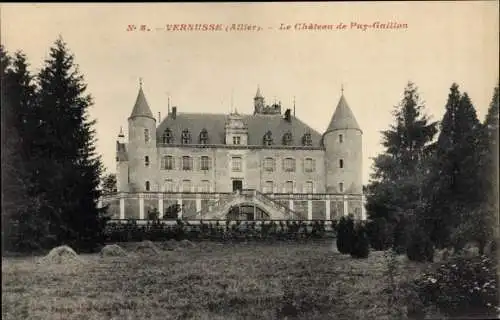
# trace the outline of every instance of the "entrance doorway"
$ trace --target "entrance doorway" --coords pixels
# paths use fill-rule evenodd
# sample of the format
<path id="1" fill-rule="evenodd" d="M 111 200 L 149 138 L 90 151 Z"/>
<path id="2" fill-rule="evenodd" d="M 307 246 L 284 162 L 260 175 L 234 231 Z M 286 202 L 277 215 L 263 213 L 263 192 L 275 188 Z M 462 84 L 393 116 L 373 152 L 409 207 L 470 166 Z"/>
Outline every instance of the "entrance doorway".
<path id="1" fill-rule="evenodd" d="M 233 180 L 232 183 L 233 192 L 236 192 L 237 190 L 241 192 L 242 190 L 242 185 L 243 187 L 242 180 Z"/>

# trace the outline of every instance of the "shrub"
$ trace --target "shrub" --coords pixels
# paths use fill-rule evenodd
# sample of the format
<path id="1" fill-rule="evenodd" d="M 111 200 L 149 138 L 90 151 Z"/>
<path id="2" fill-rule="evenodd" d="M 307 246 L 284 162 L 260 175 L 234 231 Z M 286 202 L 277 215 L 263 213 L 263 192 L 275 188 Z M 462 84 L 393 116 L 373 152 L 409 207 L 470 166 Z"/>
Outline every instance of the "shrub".
<path id="1" fill-rule="evenodd" d="M 390 246 L 391 239 L 390 241 L 391 234 L 389 226 L 386 219 L 382 217 L 383 218 L 377 218 L 368 222 L 367 227 L 367 234 L 369 239 L 370 245 L 374 250 L 379 251 L 383 251 L 387 250 Z"/>
<path id="2" fill-rule="evenodd" d="M 408 259 L 412 261 L 424 262 L 425 261 L 432 262 L 434 255 L 434 248 L 432 243 L 429 238 L 421 228 L 416 228 L 412 233 L 406 251 Z"/>
<path id="3" fill-rule="evenodd" d="M 347 217 L 349 218 L 342 217 L 339 222 L 337 229 L 337 237 L 336 241 L 338 252 L 345 254 L 349 254 L 351 251 L 351 246 L 354 230 L 354 222 L 351 216 Z"/>
<path id="4" fill-rule="evenodd" d="M 423 303 L 425 307 L 436 307 L 442 312 L 452 317 L 468 315 L 494 316 L 500 309 L 498 291 L 498 279 L 496 271 L 498 267 L 496 261 L 484 256 L 469 258 L 459 257 L 441 265 L 437 270 L 425 273 L 418 277 L 415 282 L 419 298 Z"/>
<path id="5" fill-rule="evenodd" d="M 358 224 L 354 230 L 352 238 L 352 242 L 350 246 L 350 251 L 351 257 L 356 258 L 367 258 L 369 254 L 369 242 L 365 226 L 362 224 Z"/>

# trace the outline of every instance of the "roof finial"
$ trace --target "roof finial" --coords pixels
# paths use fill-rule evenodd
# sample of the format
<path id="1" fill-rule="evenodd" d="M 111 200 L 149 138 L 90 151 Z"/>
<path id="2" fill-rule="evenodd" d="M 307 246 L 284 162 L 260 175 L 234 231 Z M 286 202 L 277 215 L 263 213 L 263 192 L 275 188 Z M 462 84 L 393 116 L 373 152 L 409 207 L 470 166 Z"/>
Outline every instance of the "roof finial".
<path id="1" fill-rule="evenodd" d="M 168 114 L 170 114 L 170 95 L 168 91 L 167 94 L 167 102 L 168 110 Z"/>
<path id="2" fill-rule="evenodd" d="M 341 87 L 341 95 L 343 96 L 344 91 L 344 87 L 342 82 Z"/>
<path id="3" fill-rule="evenodd" d="M 235 111 L 234 107 L 233 94 L 234 89 L 232 87 L 231 91 L 230 104 L 231 112 L 232 114 L 234 109 Z"/>
<path id="4" fill-rule="evenodd" d="M 293 98 L 293 115 L 295 118 L 295 110 L 296 104 L 295 95 Z"/>
<path id="5" fill-rule="evenodd" d="M 143 85 L 142 78 L 143 77 L 140 77 L 139 80 L 140 88 L 142 88 L 142 83 Z"/>

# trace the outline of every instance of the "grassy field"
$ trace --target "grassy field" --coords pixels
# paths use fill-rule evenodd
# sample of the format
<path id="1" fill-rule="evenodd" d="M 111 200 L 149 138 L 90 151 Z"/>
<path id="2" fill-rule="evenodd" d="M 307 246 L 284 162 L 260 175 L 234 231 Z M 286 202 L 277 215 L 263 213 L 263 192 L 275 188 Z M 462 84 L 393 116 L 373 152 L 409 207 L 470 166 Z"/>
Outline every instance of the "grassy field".
<path id="1" fill-rule="evenodd" d="M 356 260 L 347 255 L 340 255 L 330 240 L 312 243 L 274 244 L 236 244 L 196 243 L 194 247 L 171 251 L 162 251 L 159 255 L 131 254 L 127 257 L 101 257 L 97 254 L 91 255 L 79 255 L 83 262 L 58 265 L 36 265 L 37 257 L 23 258 L 2 258 L 2 319 L 211 319 L 324 319 L 390 319 L 386 289 L 387 283 L 387 263 L 382 252 L 372 252 L 368 259 Z M 398 282 L 414 275 L 425 266 L 409 262 L 401 257 L 399 265 Z M 129 252 L 134 252 L 134 244 L 127 244 L 124 248 Z"/>

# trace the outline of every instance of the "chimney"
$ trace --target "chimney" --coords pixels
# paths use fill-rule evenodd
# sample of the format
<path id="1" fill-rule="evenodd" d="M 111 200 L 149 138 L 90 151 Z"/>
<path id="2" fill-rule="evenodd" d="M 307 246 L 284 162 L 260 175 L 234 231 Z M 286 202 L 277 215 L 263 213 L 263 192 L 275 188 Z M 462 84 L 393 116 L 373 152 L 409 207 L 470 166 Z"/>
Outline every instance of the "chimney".
<path id="1" fill-rule="evenodd" d="M 286 109 L 285 114 L 285 120 L 289 122 L 291 122 L 291 111 L 290 109 Z"/>
<path id="2" fill-rule="evenodd" d="M 172 118 L 175 119 L 176 119 L 177 108 L 178 107 L 174 106 L 172 108 Z"/>
<path id="3" fill-rule="evenodd" d="M 161 112 L 158 112 L 158 123 L 162 122 L 161 121 Z"/>

